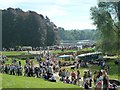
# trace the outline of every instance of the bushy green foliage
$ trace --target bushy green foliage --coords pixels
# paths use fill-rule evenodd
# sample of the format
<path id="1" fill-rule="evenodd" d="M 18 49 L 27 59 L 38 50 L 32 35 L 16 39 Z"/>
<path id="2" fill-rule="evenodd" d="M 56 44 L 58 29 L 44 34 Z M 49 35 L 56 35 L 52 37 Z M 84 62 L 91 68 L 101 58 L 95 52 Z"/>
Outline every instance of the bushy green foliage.
<path id="1" fill-rule="evenodd" d="M 100 2 L 99 4 L 98 2 L 98 7 L 91 7 L 90 12 L 91 10 L 91 19 L 95 22 L 93 23 L 97 26 L 97 30 L 100 32 L 101 36 L 100 34 L 101 37 L 98 43 L 99 48 L 104 52 L 109 53 L 114 53 L 119 52 L 120 48 L 120 38 L 119 40 L 120 36 L 120 2 Z"/>
<path id="2" fill-rule="evenodd" d="M 2 10 L 2 43 L 3 47 L 10 48 L 8 47 L 23 46 L 34 46 L 32 47 L 42 46 L 53 45 L 57 39 L 56 37 L 57 35 L 57 29 L 56 25 L 52 22 L 50 20 L 48 17 L 44 17 L 44 16 L 33 11 L 29 11 L 25 12 L 18 8 L 17 9 L 9 8 L 6 10 Z"/>
<path id="3" fill-rule="evenodd" d="M 89 29 L 81 30 L 64 30 L 63 28 L 59 28 L 58 30 L 59 34 L 61 40 L 97 40 L 99 37 L 99 33 L 97 33 L 97 31 L 93 29 L 94 30 Z"/>

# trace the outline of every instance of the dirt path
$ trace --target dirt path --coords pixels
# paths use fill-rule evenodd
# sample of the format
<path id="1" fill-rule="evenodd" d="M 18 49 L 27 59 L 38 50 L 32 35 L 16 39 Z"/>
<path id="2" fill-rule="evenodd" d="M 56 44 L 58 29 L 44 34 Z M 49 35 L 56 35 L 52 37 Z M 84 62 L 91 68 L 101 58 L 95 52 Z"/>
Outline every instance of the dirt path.
<path id="1" fill-rule="evenodd" d="M 70 65 L 72 66 L 67 66 L 61 67 L 61 69 L 68 68 L 75 67 L 75 65 Z"/>

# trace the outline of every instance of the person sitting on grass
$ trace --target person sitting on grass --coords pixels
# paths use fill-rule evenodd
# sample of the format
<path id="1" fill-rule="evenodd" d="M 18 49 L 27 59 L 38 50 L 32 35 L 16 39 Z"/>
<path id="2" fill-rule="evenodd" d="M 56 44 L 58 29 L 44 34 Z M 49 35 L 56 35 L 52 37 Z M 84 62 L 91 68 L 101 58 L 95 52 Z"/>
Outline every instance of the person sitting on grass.
<path id="1" fill-rule="evenodd" d="M 68 70 L 65 72 L 67 78 L 68 76 L 69 78 L 70 72 Z"/>
<path id="2" fill-rule="evenodd" d="M 64 79 L 64 83 L 70 83 L 70 81 L 69 77 L 66 77 L 65 81 Z"/>
<path id="3" fill-rule="evenodd" d="M 46 81 L 47 80 L 49 79 L 47 73 L 44 73 L 43 77 Z"/>
<path id="4" fill-rule="evenodd" d="M 77 79 L 75 79 L 73 78 L 71 82 L 72 84 L 76 85 L 77 83 Z"/>
<path id="5" fill-rule="evenodd" d="M 53 73 L 50 79 L 49 77 L 49 81 L 54 82 L 56 82 L 56 78 Z"/>
<path id="6" fill-rule="evenodd" d="M 84 85 L 84 89 L 89 89 L 89 82 L 90 81 L 86 80 Z"/>

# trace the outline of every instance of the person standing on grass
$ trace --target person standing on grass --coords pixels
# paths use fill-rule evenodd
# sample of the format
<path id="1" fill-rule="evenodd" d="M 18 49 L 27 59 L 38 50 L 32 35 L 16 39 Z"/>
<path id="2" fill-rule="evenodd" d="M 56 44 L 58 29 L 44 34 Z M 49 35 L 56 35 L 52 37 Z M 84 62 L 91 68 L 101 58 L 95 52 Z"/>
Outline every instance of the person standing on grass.
<path id="1" fill-rule="evenodd" d="M 24 65 L 24 76 L 28 76 L 28 65 L 26 65 L 28 64 Z"/>
<path id="2" fill-rule="evenodd" d="M 35 67 L 35 69 L 34 67 L 35 73 L 37 77 L 38 79 L 39 77 L 40 68 L 39 67 Z"/>
<path id="3" fill-rule="evenodd" d="M 77 82 L 79 86 L 80 84 L 80 79 L 81 79 L 80 75 L 80 71 L 78 69 L 77 72 Z"/>
<path id="4" fill-rule="evenodd" d="M 89 90 L 89 82 L 90 81 L 86 80 L 84 85 L 84 89 L 87 90 Z"/>
<path id="5" fill-rule="evenodd" d="M 96 85 L 97 75 L 97 71 L 95 71 L 94 74 L 93 78 L 94 84 L 95 85 Z"/>
<path id="6" fill-rule="evenodd" d="M 88 73 L 89 83 L 89 87 L 92 87 L 92 73 L 89 69 Z"/>
<path id="7" fill-rule="evenodd" d="M 12 64 L 10 67 L 10 75 L 15 75 L 15 66 Z"/>
<path id="8" fill-rule="evenodd" d="M 21 61 L 19 61 L 19 65 L 21 66 Z"/>
<path id="9" fill-rule="evenodd" d="M 70 73 L 67 69 L 66 73 L 66 77 L 69 77 Z"/>
<path id="10" fill-rule="evenodd" d="M 12 75 L 12 65 L 10 65 L 10 70 L 9 74 Z"/>
<path id="11" fill-rule="evenodd" d="M 9 74 L 10 66 L 11 65 L 7 64 L 7 74 Z"/>
<path id="12" fill-rule="evenodd" d="M 21 65 L 18 65 L 18 76 L 22 76 L 22 71 L 23 69 Z"/>
<path id="13" fill-rule="evenodd" d="M 16 63 L 15 68 L 15 75 L 18 75 L 19 77 L 19 73 L 18 66 Z"/>
<path id="14" fill-rule="evenodd" d="M 71 77 L 72 83 L 76 78 L 76 73 L 73 71 L 72 70 Z"/>
<path id="15" fill-rule="evenodd" d="M 6 63 L 4 71 L 6 75 L 7 73 L 8 75 L 7 65 Z"/>
<path id="16" fill-rule="evenodd" d="M 86 82 L 87 76 L 88 78 L 87 71 L 84 71 L 83 79 L 82 86 L 84 87 Z"/>
<path id="17" fill-rule="evenodd" d="M 98 72 L 97 73 L 97 78 L 95 88 L 95 90 L 102 90 L 102 80 L 103 80 L 101 71 L 100 71 Z"/>
<path id="18" fill-rule="evenodd" d="M 65 81 L 64 80 L 66 76 L 66 70 L 64 68 L 61 73 L 61 81 Z"/>
<path id="19" fill-rule="evenodd" d="M 4 67 L 5 69 L 3 62 L 0 67 L 0 72 L 3 73 L 4 73 Z"/>
<path id="20" fill-rule="evenodd" d="M 106 64 L 105 68 L 108 74 L 109 68 L 110 68 L 108 64 Z"/>
<path id="21" fill-rule="evenodd" d="M 103 73 L 103 90 L 107 90 L 109 82 L 109 79 L 107 74 L 104 70 Z"/>
<path id="22" fill-rule="evenodd" d="M 30 75 L 28 76 L 33 77 L 33 66 L 31 65 L 29 69 L 29 70 Z"/>

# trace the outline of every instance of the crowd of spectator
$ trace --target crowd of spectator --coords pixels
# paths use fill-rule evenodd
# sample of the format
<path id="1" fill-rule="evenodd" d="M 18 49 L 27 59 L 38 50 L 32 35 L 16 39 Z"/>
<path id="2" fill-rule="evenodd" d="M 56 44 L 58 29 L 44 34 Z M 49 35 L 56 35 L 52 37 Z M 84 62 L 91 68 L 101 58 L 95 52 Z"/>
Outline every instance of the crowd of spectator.
<path id="1" fill-rule="evenodd" d="M 57 82 L 57 81 L 59 79 L 61 81 L 65 83 L 78 85 L 84 87 L 85 89 L 89 89 L 93 87 L 92 84 L 93 81 L 95 88 L 95 90 L 102 90 L 102 87 L 104 90 L 108 90 L 106 89 L 110 86 L 109 85 L 108 70 L 105 70 L 95 71 L 93 76 L 93 72 L 89 70 L 85 71 L 84 70 L 84 75 L 82 76 L 80 71 L 79 70 L 81 69 L 79 69 L 81 65 L 86 65 L 86 63 L 80 60 L 76 61 L 75 65 L 75 69 L 70 70 L 60 67 L 60 63 L 59 62 L 56 58 L 52 56 L 48 53 L 46 53 L 45 56 L 43 56 L 45 60 L 43 61 L 41 57 L 42 56 L 39 56 L 36 58 L 39 64 L 36 66 L 32 60 L 28 59 L 26 61 L 24 66 L 22 67 L 21 61 L 16 61 L 18 60 L 13 59 L 11 64 L 6 64 L 4 60 L 4 62 L 0 62 L 0 73 L 3 73 L 11 75 L 24 76 L 29 77 L 44 78 L 46 80 L 53 82 Z M 57 78 L 56 75 L 58 73 L 58 79 Z M 99 65 L 102 65 L 103 67 L 103 63 Z"/>

